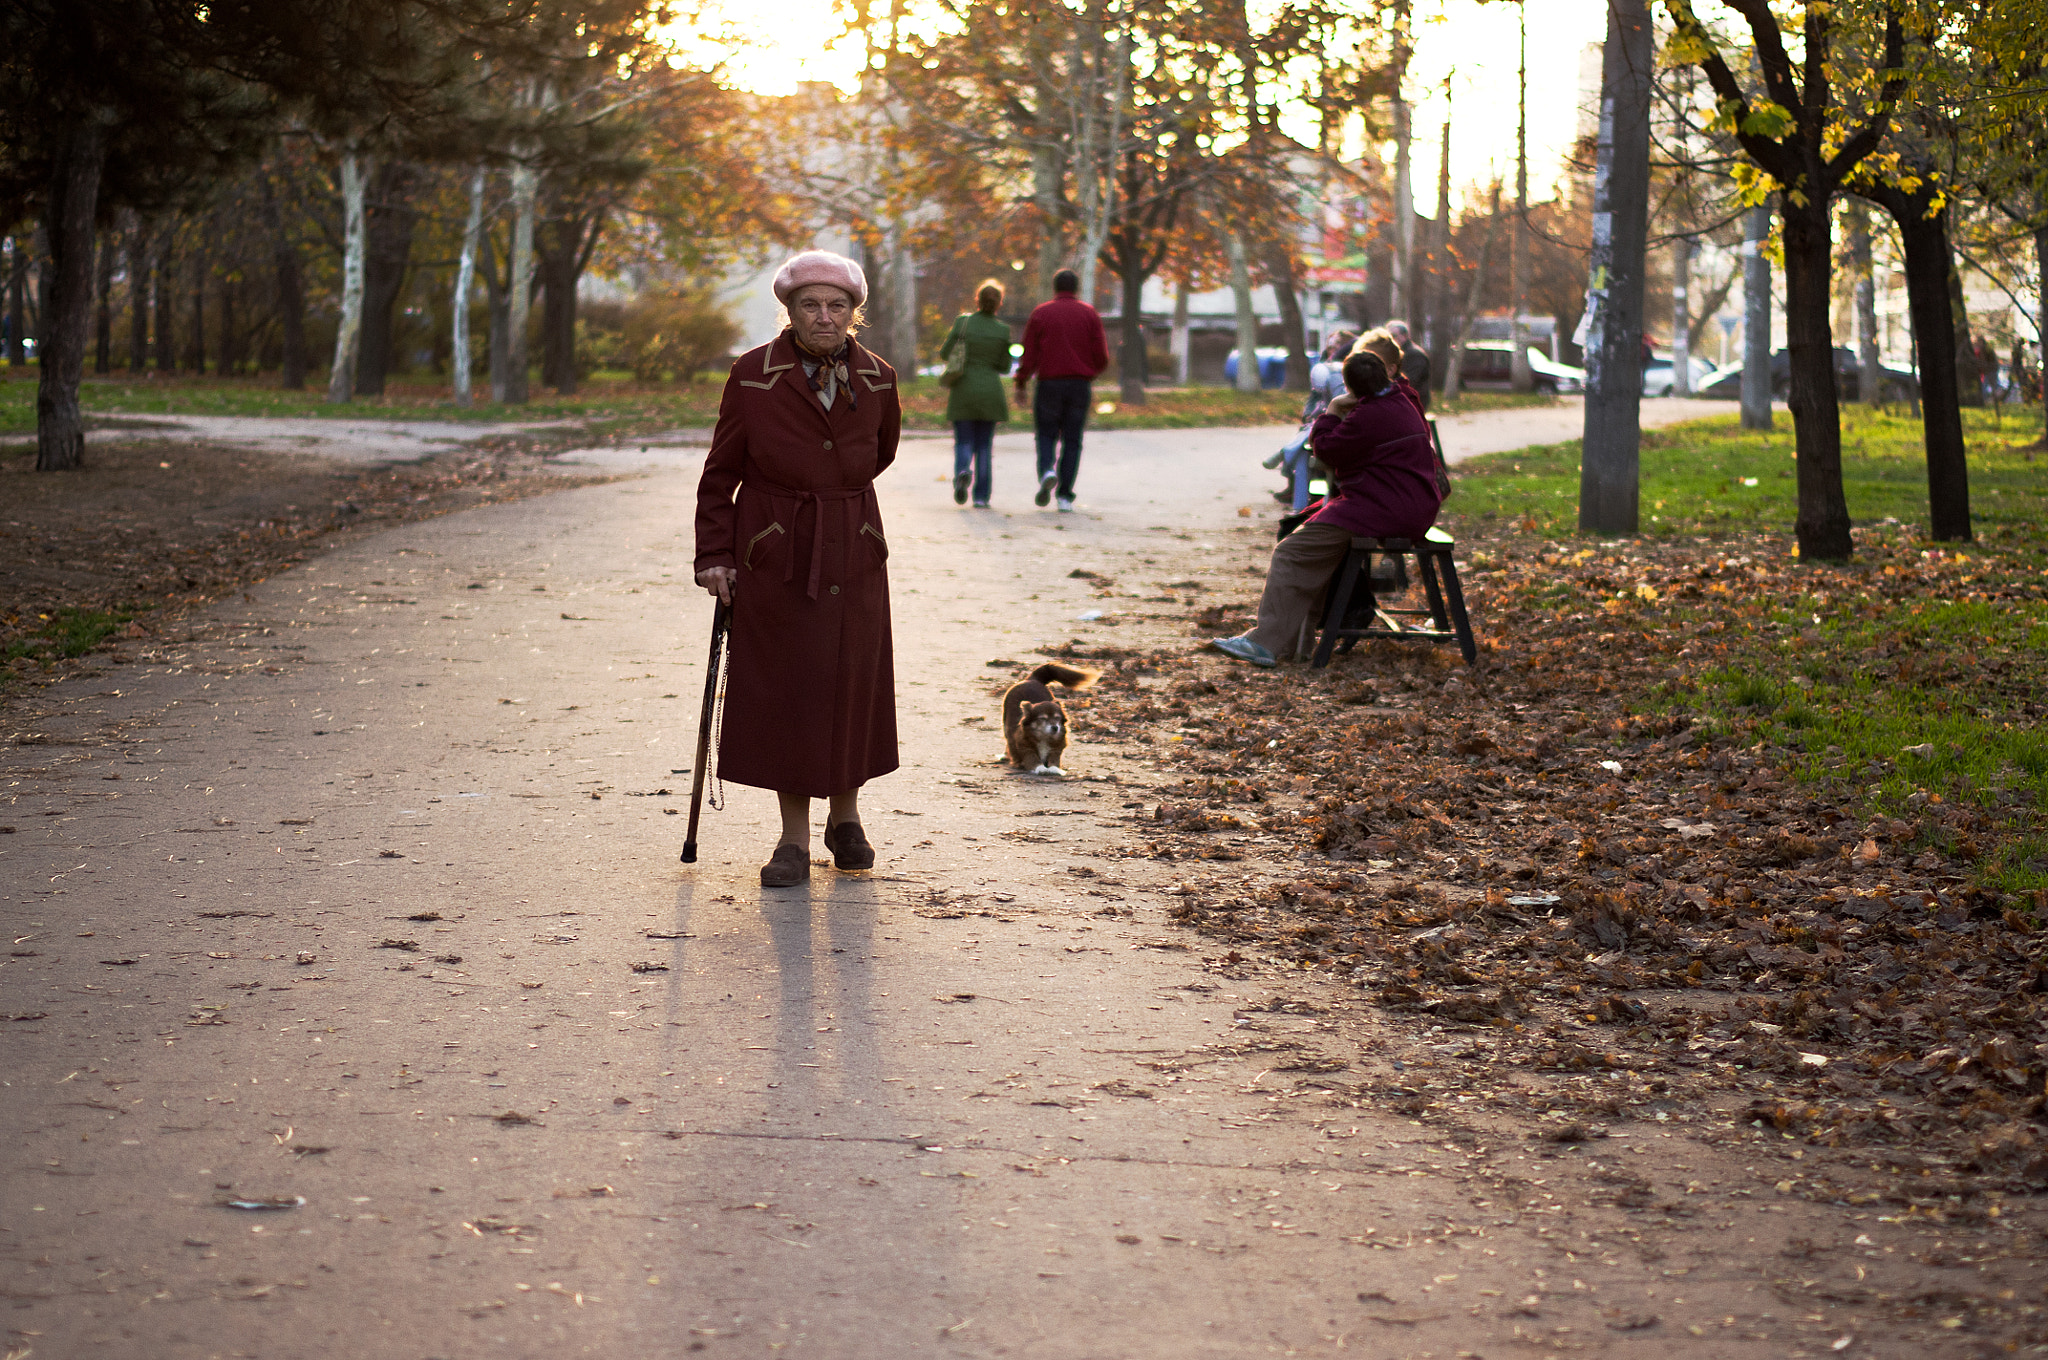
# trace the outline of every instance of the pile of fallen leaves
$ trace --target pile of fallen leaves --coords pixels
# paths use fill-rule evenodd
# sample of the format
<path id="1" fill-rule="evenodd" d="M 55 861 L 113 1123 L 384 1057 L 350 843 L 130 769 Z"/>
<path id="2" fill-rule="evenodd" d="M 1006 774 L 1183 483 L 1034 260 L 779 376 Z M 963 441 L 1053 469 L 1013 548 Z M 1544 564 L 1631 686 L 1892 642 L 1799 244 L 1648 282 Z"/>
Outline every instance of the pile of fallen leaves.
<path id="1" fill-rule="evenodd" d="M 2048 968 L 2039 901 L 1979 887 L 1965 853 L 1990 816 L 1977 805 L 1921 799 L 1908 819 L 1870 814 L 1861 770 L 1799 780 L 1800 754 L 1755 740 L 1755 731 L 1649 702 L 1712 656 L 1739 654 L 1741 629 L 1794 589 L 1765 546 L 1673 544 L 1574 552 L 1507 534 L 1476 542 L 1467 597 L 1484 640 L 1480 665 L 1467 669 L 1449 648 L 1369 643 L 1322 672 L 1294 666 L 1263 673 L 1202 652 L 1067 648 L 1112 666 L 1081 720 L 1089 733 L 1150 746 L 1181 779 L 1142 812 L 1140 853 L 1182 864 L 1178 918 L 1231 946 L 1223 961 L 1271 959 L 1351 980 L 1391 1013 L 1434 1031 L 1481 1036 L 1462 1051 L 1498 1078 L 1517 1069 L 1547 1076 L 1542 1101 L 1601 1114 L 1684 1119 L 1701 1106 L 1827 1145 L 1868 1151 L 1868 1168 L 1921 1177 L 1915 1193 L 2048 1186 Z M 2010 586 L 1940 577 L 1938 561 L 1875 544 L 1838 588 L 1995 594 Z M 1251 597 L 1203 610 L 1195 634 L 1236 631 L 1250 616 Z M 1719 608 L 1685 619 L 1646 606 L 1711 591 Z M 1432 1103 L 1427 1081 L 1410 1083 L 1417 1111 Z M 1797 1188 L 1827 1197 L 1850 1192 L 1817 1181 Z M 1442 1076 L 1437 1094 L 1478 1079 Z"/>
<path id="2" fill-rule="evenodd" d="M 174 630 L 183 611 L 252 584 L 302 561 L 329 535 L 365 527 L 382 527 L 611 478 L 566 475 L 548 466 L 534 439 L 505 437 L 416 462 L 369 470 L 339 470 L 238 450 L 182 443 L 173 448 L 144 441 L 96 443 L 87 469 L 61 474 L 33 473 L 25 454 L 3 470 L 18 490 L 0 524 L 0 655 L 23 651 L 5 666 L 16 681 L 47 682 L 68 673 L 78 662 L 40 644 L 66 617 L 80 611 L 133 618 L 102 645 L 110 647 Z M 177 471 L 163 474 L 161 491 L 150 485 L 162 451 L 172 455 Z"/>

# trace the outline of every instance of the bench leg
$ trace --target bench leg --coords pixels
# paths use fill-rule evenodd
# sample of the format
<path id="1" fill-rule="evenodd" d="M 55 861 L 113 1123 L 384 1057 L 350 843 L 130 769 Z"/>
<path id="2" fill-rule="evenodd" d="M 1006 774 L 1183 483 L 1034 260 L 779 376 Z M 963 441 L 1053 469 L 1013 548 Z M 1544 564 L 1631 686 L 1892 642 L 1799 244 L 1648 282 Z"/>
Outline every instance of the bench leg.
<path id="1" fill-rule="evenodd" d="M 1319 639 L 1311 660 L 1311 668 L 1322 668 L 1328 665 L 1337 639 L 1336 633 L 1342 626 L 1360 574 L 1361 560 L 1368 571 L 1372 554 L 1354 549 L 1348 550 L 1329 589 Z"/>
<path id="2" fill-rule="evenodd" d="M 1437 570 L 1437 554 L 1417 553 L 1418 567 L 1423 579 L 1433 626 L 1440 632 L 1451 632 L 1451 621 L 1447 616 Z"/>
<path id="3" fill-rule="evenodd" d="M 1476 644 L 1462 596 L 1461 587 L 1454 563 L 1449 555 L 1445 554 L 1442 560 L 1443 582 L 1452 624 L 1462 653 L 1468 665 L 1476 664 Z"/>

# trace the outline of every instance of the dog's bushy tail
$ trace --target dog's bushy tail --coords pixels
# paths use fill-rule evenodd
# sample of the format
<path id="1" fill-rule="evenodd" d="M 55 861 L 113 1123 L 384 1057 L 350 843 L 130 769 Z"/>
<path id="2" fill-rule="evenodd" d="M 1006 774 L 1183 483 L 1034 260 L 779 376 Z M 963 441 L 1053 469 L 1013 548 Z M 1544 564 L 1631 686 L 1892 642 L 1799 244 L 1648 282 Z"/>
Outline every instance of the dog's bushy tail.
<path id="1" fill-rule="evenodd" d="M 1101 677 L 1099 671 L 1072 668 L 1055 663 L 1046 663 L 1033 670 L 1028 678 L 1043 684 L 1056 681 L 1071 689 L 1084 689 L 1092 686 Z"/>

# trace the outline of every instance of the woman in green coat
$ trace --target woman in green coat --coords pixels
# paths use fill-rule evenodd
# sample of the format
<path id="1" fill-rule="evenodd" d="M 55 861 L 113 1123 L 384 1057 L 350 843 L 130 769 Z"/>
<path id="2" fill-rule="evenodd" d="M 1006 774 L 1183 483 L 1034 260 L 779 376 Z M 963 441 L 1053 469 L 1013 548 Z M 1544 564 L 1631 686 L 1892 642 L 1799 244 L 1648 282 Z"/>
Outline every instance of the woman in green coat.
<path id="1" fill-rule="evenodd" d="M 1011 370 L 1011 329 L 995 317 L 1005 295 L 1002 286 L 992 279 L 984 282 L 977 291 L 977 312 L 960 315 L 940 351 L 941 360 L 948 360 L 957 346 L 964 350 L 964 364 L 952 386 L 946 413 L 955 431 L 954 501 L 959 504 L 967 503 L 971 477 L 974 506 L 985 509 L 990 503 L 992 442 L 996 423 L 1009 419 L 1002 377 Z"/>

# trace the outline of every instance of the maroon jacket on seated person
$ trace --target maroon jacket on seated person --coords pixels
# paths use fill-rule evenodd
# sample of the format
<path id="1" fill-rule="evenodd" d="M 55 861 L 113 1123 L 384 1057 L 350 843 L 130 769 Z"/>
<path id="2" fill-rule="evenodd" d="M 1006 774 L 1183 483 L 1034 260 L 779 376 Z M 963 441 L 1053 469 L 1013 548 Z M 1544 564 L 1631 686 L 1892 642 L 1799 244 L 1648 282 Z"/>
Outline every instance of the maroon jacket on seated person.
<path id="1" fill-rule="evenodd" d="M 1414 401 L 1396 383 L 1342 416 L 1326 411 L 1312 426 L 1311 441 L 1316 458 L 1331 468 L 1340 491 L 1310 518 L 1310 522 L 1333 525 L 1357 536 L 1422 538 L 1433 524 L 1442 502 L 1436 484 L 1434 454 L 1427 427 Z"/>

